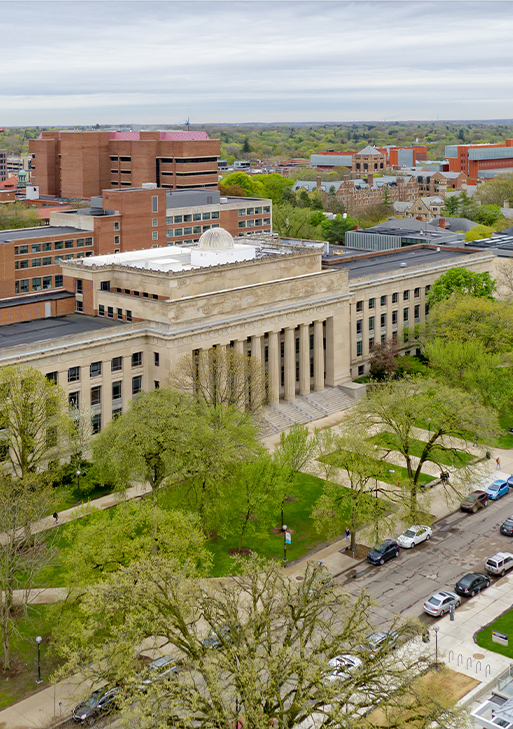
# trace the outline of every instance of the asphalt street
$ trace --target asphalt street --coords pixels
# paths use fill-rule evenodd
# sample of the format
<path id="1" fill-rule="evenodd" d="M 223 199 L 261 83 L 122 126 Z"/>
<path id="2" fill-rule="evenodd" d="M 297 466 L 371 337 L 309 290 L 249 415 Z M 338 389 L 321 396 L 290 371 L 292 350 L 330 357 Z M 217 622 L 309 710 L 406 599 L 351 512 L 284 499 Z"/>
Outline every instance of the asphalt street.
<path id="1" fill-rule="evenodd" d="M 355 595 L 364 590 L 372 597 L 376 604 L 374 617 L 378 625 L 389 623 L 396 614 L 420 618 L 425 624 L 433 624 L 437 620 L 423 612 L 423 603 L 434 592 L 440 589 L 454 590 L 455 583 L 465 574 L 471 572 L 485 572 L 484 566 L 487 558 L 500 551 L 513 551 L 513 539 L 500 534 L 499 527 L 513 512 L 513 491 L 495 502 L 490 501 L 487 507 L 474 514 L 466 514 L 459 511 L 440 520 L 434 525 L 431 539 L 411 549 L 401 549 L 399 557 L 390 560 L 381 567 L 363 563 L 356 567 L 356 577 L 351 577 L 349 571 L 336 579 L 346 590 Z M 492 584 L 500 578 L 492 577 Z"/>

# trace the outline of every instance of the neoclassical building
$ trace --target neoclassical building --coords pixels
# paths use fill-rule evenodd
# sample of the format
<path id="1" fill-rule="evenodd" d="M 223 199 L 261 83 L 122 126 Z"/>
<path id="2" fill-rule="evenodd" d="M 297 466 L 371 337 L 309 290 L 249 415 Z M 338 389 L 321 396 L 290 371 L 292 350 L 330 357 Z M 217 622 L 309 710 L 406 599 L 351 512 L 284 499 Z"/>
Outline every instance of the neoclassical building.
<path id="1" fill-rule="evenodd" d="M 477 271 L 493 270 L 495 254 L 463 248 L 419 245 L 403 250 L 377 252 L 351 250 L 323 259 L 324 244 L 306 243 L 291 246 L 270 235 L 234 239 L 225 229 L 214 228 L 204 232 L 198 245 L 147 249 L 61 261 L 65 289 L 74 293 L 76 314 L 0 327 L 0 364 L 32 364 L 65 389 L 71 404 L 91 413 L 93 432 L 98 432 L 141 391 L 164 386 L 184 355 L 221 347 L 231 347 L 261 361 L 268 375 L 272 401 L 293 400 L 332 387 L 351 388 L 351 381 L 367 371 L 371 343 L 401 334 L 403 328 L 425 319 L 427 290 L 436 278 L 451 267 L 465 265 Z M 403 352 L 411 345 L 404 341 Z"/>

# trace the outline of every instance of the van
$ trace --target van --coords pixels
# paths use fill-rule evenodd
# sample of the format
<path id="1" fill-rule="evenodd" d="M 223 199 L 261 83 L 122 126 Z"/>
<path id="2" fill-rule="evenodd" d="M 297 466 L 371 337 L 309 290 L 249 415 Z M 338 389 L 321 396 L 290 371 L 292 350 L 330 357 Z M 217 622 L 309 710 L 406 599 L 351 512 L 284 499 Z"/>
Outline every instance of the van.
<path id="1" fill-rule="evenodd" d="M 487 572 L 494 575 L 503 575 L 513 567 L 513 554 L 506 552 L 500 552 L 487 559 L 485 566 Z"/>

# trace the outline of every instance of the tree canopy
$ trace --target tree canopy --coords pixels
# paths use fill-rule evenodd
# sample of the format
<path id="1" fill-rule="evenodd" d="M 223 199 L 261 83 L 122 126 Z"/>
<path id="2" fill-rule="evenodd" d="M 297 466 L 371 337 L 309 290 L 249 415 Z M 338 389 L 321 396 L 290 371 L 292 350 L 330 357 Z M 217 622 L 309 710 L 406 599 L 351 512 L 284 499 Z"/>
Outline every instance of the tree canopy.
<path id="1" fill-rule="evenodd" d="M 477 273 L 466 268 L 461 267 L 457 267 L 449 270 L 434 281 L 429 292 L 429 303 L 432 305 L 449 298 L 454 294 L 491 299 L 496 288 L 496 284 L 488 272 Z"/>

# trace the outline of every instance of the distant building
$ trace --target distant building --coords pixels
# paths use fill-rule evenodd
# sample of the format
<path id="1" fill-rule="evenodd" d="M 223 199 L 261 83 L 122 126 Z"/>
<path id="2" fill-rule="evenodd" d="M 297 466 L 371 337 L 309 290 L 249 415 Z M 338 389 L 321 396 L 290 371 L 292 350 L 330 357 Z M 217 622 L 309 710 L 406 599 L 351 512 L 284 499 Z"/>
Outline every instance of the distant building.
<path id="1" fill-rule="evenodd" d="M 469 184 L 475 185 L 478 181 L 494 177 L 499 174 L 509 173 L 513 172 L 513 139 L 507 139 L 504 144 L 475 144 L 445 145 L 445 155 L 449 164 L 449 171 L 467 174 Z"/>
<path id="2" fill-rule="evenodd" d="M 41 194 L 79 198 L 90 198 L 109 188 L 138 187 L 146 183 L 152 183 L 161 188 L 173 189 L 216 188 L 218 183 L 218 160 L 221 142 L 209 138 L 206 132 L 164 131 L 120 132 L 105 131 L 91 132 L 45 131 L 36 139 L 29 141 L 29 150 L 32 155 L 33 183 L 39 185 Z"/>
<path id="3" fill-rule="evenodd" d="M 383 251 L 425 244 L 437 245 L 462 244 L 465 235 L 451 232 L 442 228 L 434 228 L 424 223 L 422 228 L 413 224 L 411 220 L 391 220 L 368 229 L 347 231 L 345 237 L 345 245 L 350 248 L 363 249 L 373 251 Z"/>
<path id="4" fill-rule="evenodd" d="M 315 181 L 298 180 L 292 187 L 292 191 L 305 190 L 310 193 L 319 191 L 323 196 L 334 192 L 337 198 L 343 202 L 348 212 L 352 212 L 363 207 L 380 204 L 386 201 L 391 204 L 395 202 L 405 202 L 412 203 L 419 195 L 419 188 L 415 179 L 410 176 L 383 175 L 379 177 L 369 174 L 366 179 L 323 181 L 319 178 Z"/>
<path id="5" fill-rule="evenodd" d="M 7 177 L 7 151 L 0 149 L 0 181 L 4 181 Z"/>

